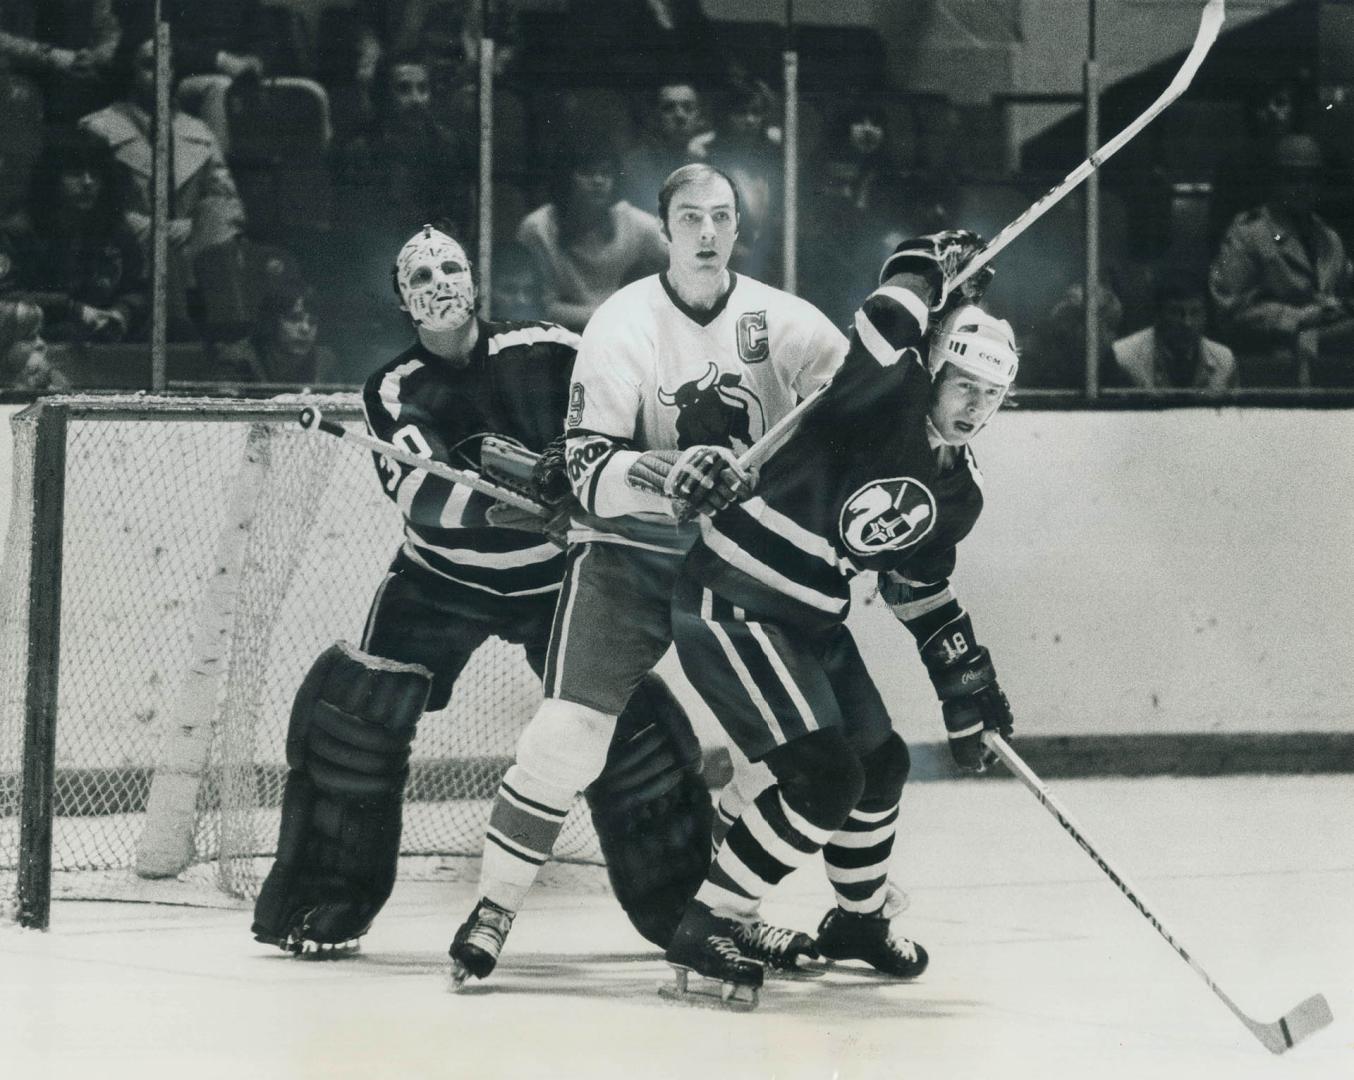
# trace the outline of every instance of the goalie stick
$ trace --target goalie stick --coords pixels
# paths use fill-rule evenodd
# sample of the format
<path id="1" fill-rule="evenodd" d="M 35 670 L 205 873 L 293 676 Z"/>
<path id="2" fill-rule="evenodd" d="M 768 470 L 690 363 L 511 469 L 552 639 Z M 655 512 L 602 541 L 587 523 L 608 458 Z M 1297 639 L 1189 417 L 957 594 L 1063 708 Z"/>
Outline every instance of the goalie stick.
<path id="1" fill-rule="evenodd" d="M 999 756 L 1008 769 L 1023 783 L 1161 936 L 1261 1043 L 1274 1054 L 1281 1054 L 1303 1039 L 1331 1023 L 1333 1018 L 1329 1005 L 1322 993 L 1310 996 L 1276 1020 L 1268 1023 L 1255 1020 L 1242 1011 L 1148 908 L 1140 893 L 1090 842 L 1068 812 L 1039 778 L 997 732 L 988 731 L 983 734 L 984 744 Z"/>
<path id="2" fill-rule="evenodd" d="M 349 430 L 341 424 L 324 419 L 320 410 L 312 405 L 301 409 L 298 419 L 301 426 L 308 431 L 320 431 L 405 464 L 487 495 L 498 501 L 543 518 L 549 518 L 552 512 L 543 504 L 512 489 L 493 482 L 475 470 L 462 470 L 414 453 L 368 435 Z"/>
<path id="3" fill-rule="evenodd" d="M 1170 84 L 1145 111 L 1075 168 L 1062 180 L 1005 227 L 976 254 L 950 284 L 953 291 L 981 269 L 1134 137 L 1188 88 L 1219 33 L 1225 17 L 1225 0 L 1207 0 L 1192 47 Z M 829 385 L 830 380 L 811 393 L 775 424 L 737 460 L 742 469 L 758 468 L 793 435 L 808 412 L 814 408 Z"/>

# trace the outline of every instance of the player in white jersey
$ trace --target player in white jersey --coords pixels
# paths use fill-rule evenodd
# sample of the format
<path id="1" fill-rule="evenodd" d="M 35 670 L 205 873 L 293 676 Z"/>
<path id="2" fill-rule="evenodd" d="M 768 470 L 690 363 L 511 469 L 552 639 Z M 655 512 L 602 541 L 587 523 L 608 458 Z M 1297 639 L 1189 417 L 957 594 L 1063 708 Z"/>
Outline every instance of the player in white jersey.
<path id="1" fill-rule="evenodd" d="M 752 485 L 733 460 L 797 402 L 832 376 L 848 349 L 845 337 L 812 305 L 728 269 L 738 227 L 737 191 L 727 176 L 708 165 L 686 165 L 670 175 L 659 195 L 660 216 L 669 246 L 668 270 L 623 288 L 599 308 L 584 331 L 574 371 L 566 427 L 566 465 L 575 495 L 592 520 L 571 530 L 568 566 L 554 622 L 544 681 L 546 699 L 524 732 L 490 814 L 478 902 L 450 947 L 455 984 L 491 973 L 514 917 L 552 848 L 574 796 L 601 772 L 619 710 L 671 644 L 671 590 L 684 553 L 696 537 L 690 516 L 716 511 L 748 494 Z M 739 926 L 745 954 L 775 962 L 813 945 L 810 939 L 750 921 Z M 687 899 L 668 892 L 658 897 L 669 936 Z"/>

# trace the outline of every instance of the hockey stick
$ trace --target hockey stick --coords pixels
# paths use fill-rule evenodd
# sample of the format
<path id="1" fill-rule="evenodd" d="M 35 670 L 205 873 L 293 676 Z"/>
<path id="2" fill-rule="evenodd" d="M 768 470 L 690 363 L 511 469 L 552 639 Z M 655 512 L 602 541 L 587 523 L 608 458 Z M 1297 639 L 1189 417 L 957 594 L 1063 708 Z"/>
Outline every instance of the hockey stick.
<path id="1" fill-rule="evenodd" d="M 318 407 L 308 406 L 301 410 L 298 419 L 302 427 L 309 431 L 320 431 L 405 464 L 487 495 L 498 501 L 543 518 L 550 518 L 551 512 L 544 505 L 518 492 L 490 481 L 477 471 L 458 469 L 438 461 L 421 456 L 365 434 L 349 430 L 341 424 L 324 419 Z"/>
<path id="2" fill-rule="evenodd" d="M 1175 951 L 1202 979 L 1213 992 L 1265 1047 L 1275 1054 L 1281 1054 L 1303 1039 L 1331 1023 L 1333 1016 L 1324 995 L 1316 994 L 1306 999 L 1275 1021 L 1266 1023 L 1254 1020 L 1243 1012 L 1164 926 L 1146 905 L 1140 892 L 1096 850 L 1059 801 L 997 732 L 988 731 L 983 734 L 984 744 L 1000 757 L 1006 766 L 1033 794 Z"/>
<path id="3" fill-rule="evenodd" d="M 964 283 L 989 262 L 1140 132 L 1160 113 L 1183 94 L 1192 81 L 1219 33 L 1225 17 L 1225 0 L 1207 0 L 1191 49 L 1172 81 L 1157 99 L 1139 116 L 1074 169 L 1068 175 L 1005 227 L 977 253 L 950 283 L 952 290 Z M 739 466 L 748 469 L 759 467 L 792 436 L 807 413 L 817 405 L 830 382 L 816 389 L 776 423 L 738 459 Z"/>

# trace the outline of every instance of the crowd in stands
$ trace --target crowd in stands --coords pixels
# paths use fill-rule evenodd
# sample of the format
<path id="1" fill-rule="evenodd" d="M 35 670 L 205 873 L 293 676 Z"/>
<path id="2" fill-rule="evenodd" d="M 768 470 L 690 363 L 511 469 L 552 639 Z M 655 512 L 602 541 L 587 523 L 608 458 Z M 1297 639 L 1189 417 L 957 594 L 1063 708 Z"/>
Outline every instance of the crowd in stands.
<path id="1" fill-rule="evenodd" d="M 525 13 L 508 1 L 485 6 L 473 0 L 348 0 L 321 8 L 314 21 L 274 0 L 161 0 L 173 42 L 166 275 L 168 340 L 202 358 L 183 379 L 204 378 L 228 388 L 353 385 L 405 344 L 406 327 L 390 300 L 389 256 L 421 221 L 446 220 L 474 251 L 480 222 L 479 41 L 484 30 L 494 39 L 493 240 L 488 308 L 496 318 L 546 318 L 578 330 L 607 295 L 667 263 L 654 201 L 664 176 L 689 160 L 711 161 L 737 181 L 742 219 L 734 269 L 779 285 L 785 259 L 783 106 L 777 41 L 731 38 L 694 0 L 561 0 L 554 36 L 524 31 Z M 153 0 L 4 0 L 0 19 L 0 387 L 39 390 L 127 385 L 99 371 L 100 358 L 150 341 L 156 56 Z M 1209 257 L 1173 260 L 1170 235 L 1130 264 L 1108 260 L 1096 299 L 1100 387 L 1221 391 L 1259 387 L 1354 387 L 1354 280 L 1343 222 L 1323 218 L 1322 191 L 1334 149 L 1313 136 L 1311 96 L 1297 82 L 1262 88 L 1246 104 L 1247 130 L 1218 159 L 1199 240 Z M 880 90 L 852 84 L 843 68 L 841 86 L 819 87 L 800 139 L 797 290 L 841 325 L 849 320 L 883 255 L 903 235 L 962 225 L 993 232 L 1048 184 L 1010 174 L 988 188 L 961 183 L 974 162 L 955 155 L 969 115 L 943 99 L 918 106 L 935 118 L 926 132 Z M 1034 243 L 1025 270 L 999 277 L 1023 346 L 1022 387 L 1079 391 L 1086 384 L 1085 307 L 1078 242 L 1071 238 L 1041 263 Z M 1136 222 L 1125 227 L 1139 247 L 1162 229 Z"/>

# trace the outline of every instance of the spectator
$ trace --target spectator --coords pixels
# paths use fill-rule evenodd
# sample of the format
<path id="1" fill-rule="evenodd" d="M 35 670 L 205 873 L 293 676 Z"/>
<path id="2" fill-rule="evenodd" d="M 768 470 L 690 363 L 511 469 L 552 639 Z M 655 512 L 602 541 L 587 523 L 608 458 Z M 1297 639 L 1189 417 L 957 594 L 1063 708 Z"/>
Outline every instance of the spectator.
<path id="1" fill-rule="evenodd" d="M 693 144 L 700 145 L 708 141 L 709 133 L 701 96 L 692 83 L 677 81 L 660 85 L 649 101 L 649 112 L 639 120 L 640 135 L 621 161 L 621 194 L 634 205 L 646 209 L 654 206 L 655 194 L 673 170 L 693 160 Z"/>
<path id="2" fill-rule="evenodd" d="M 1266 197 L 1271 151 L 1278 139 L 1302 130 L 1309 94 L 1302 80 L 1295 78 L 1276 83 L 1262 84 L 1249 95 L 1245 103 L 1244 136 L 1222 158 L 1214 171 L 1209 209 L 1209 243 L 1215 246 L 1236 215 L 1258 206 Z"/>
<path id="3" fill-rule="evenodd" d="M 114 54 L 123 33 L 113 11 L 112 0 L 8 0 L 0 5 L 0 63 L 37 80 L 43 92 L 45 118 L 50 122 L 66 122 L 106 104 L 112 97 L 111 76 Z"/>
<path id="4" fill-rule="evenodd" d="M 380 62 L 376 79 L 373 122 L 338 152 L 337 183 L 340 205 L 339 220 L 358 227 L 383 252 L 398 244 L 412 222 L 446 218 L 457 234 L 465 234 L 474 220 L 473 203 L 476 172 L 472 146 L 455 138 L 433 115 L 431 74 L 427 62 L 416 53 L 394 53 Z"/>
<path id="5" fill-rule="evenodd" d="M 195 118 L 175 109 L 172 116 L 172 140 L 169 223 L 168 229 L 171 331 L 175 337 L 195 337 L 194 320 L 197 260 L 207 251 L 236 241 L 243 233 L 246 215 L 233 179 L 211 129 Z M 113 158 L 114 200 L 125 222 L 140 243 L 148 266 L 153 208 L 153 148 L 150 136 L 154 104 L 154 41 L 146 40 L 131 54 L 125 98 L 80 120 L 80 127 L 108 147 Z"/>
<path id="6" fill-rule="evenodd" d="M 71 383 L 48 356 L 46 343 L 42 337 L 43 313 L 39 306 L 27 300 L 0 300 L 0 388 L 53 393 L 67 392 Z"/>
<path id="7" fill-rule="evenodd" d="M 1204 336 L 1207 321 L 1206 284 L 1195 274 L 1179 270 L 1166 273 L 1154 289 L 1155 315 L 1153 325 L 1113 342 L 1115 362 L 1131 386 L 1149 388 L 1191 388 L 1222 391 L 1237 387 L 1236 363 L 1230 349 Z"/>
<path id="8" fill-rule="evenodd" d="M 774 284 L 779 280 L 783 199 L 783 160 L 780 143 L 781 131 L 771 120 L 778 111 L 775 97 L 767 85 L 758 80 L 740 85 L 734 92 L 717 128 L 707 140 L 693 140 L 692 149 L 732 178 L 738 189 L 740 200 L 739 233 L 730 265 L 737 271 Z"/>
<path id="9" fill-rule="evenodd" d="M 811 188 L 813 197 L 826 207 L 844 208 L 860 215 L 868 214 L 876 205 L 881 187 L 896 166 L 891 150 L 885 113 L 868 102 L 859 102 L 841 111 L 828 125 L 823 144 L 811 167 Z"/>
<path id="10" fill-rule="evenodd" d="M 319 325 L 313 289 L 301 286 L 268 293 L 263 297 L 253 341 L 253 353 L 249 366 L 249 374 L 255 381 L 307 386 L 337 371 L 337 362 L 331 349 L 318 344 Z"/>
<path id="11" fill-rule="evenodd" d="M 479 0 L 417 0 L 395 5 L 366 0 L 366 8 L 373 23 L 378 20 L 388 26 L 387 47 L 394 51 L 420 51 L 429 62 L 435 100 L 440 108 L 449 108 L 473 121 L 477 94 L 482 12 Z M 513 68 L 519 46 L 520 32 L 518 13 L 512 4 L 495 4 L 486 33 L 494 38 L 494 77 L 501 80 Z"/>
<path id="12" fill-rule="evenodd" d="M 1086 379 L 1085 289 L 1083 284 L 1071 284 L 1045 317 L 1034 326 L 1022 355 L 1021 382 L 1025 389 L 1083 389 Z M 1110 343 L 1116 337 L 1122 316 L 1122 307 L 1116 293 L 1108 282 L 1101 281 L 1097 297 L 1099 324 L 1099 386 L 1117 387 L 1126 385 L 1126 379 L 1120 375 Z"/>
<path id="13" fill-rule="evenodd" d="M 117 212 L 112 195 L 112 162 L 106 145 L 79 131 L 62 129 L 50 135 L 34 170 L 28 211 L 6 221 L 0 229 L 0 251 L 8 257 L 0 263 L 0 292 L 35 302 L 43 309 L 48 335 L 53 340 L 119 341 L 138 336 L 149 306 L 140 244 Z"/>
<path id="14" fill-rule="evenodd" d="M 491 263 L 491 318 L 502 321 L 529 321 L 542 320 L 545 305 L 543 286 L 540 269 L 528 250 L 516 241 L 494 245 Z"/>
<path id="15" fill-rule="evenodd" d="M 329 96 L 331 122 L 335 144 L 342 146 L 370 125 L 374 118 L 375 79 L 384 50 L 376 30 L 351 9 L 328 7 L 321 12 L 320 21 L 322 46 L 318 56 L 318 78 Z"/>
<path id="16" fill-rule="evenodd" d="M 632 206 L 616 194 L 619 158 L 609 139 L 579 138 L 567 150 L 557 171 L 553 200 L 531 212 L 520 224 L 516 238 L 537 260 L 544 284 L 545 318 L 579 332 L 583 329 L 594 310 L 621 286 L 662 269 L 667 264 L 667 251 L 657 218 Z"/>
<path id="17" fill-rule="evenodd" d="M 1339 235 L 1315 212 L 1324 162 L 1320 146 L 1308 135 L 1285 135 L 1273 147 L 1267 200 L 1233 219 L 1210 268 L 1209 287 L 1223 334 L 1236 353 L 1242 385 L 1354 386 L 1354 269 Z"/>

